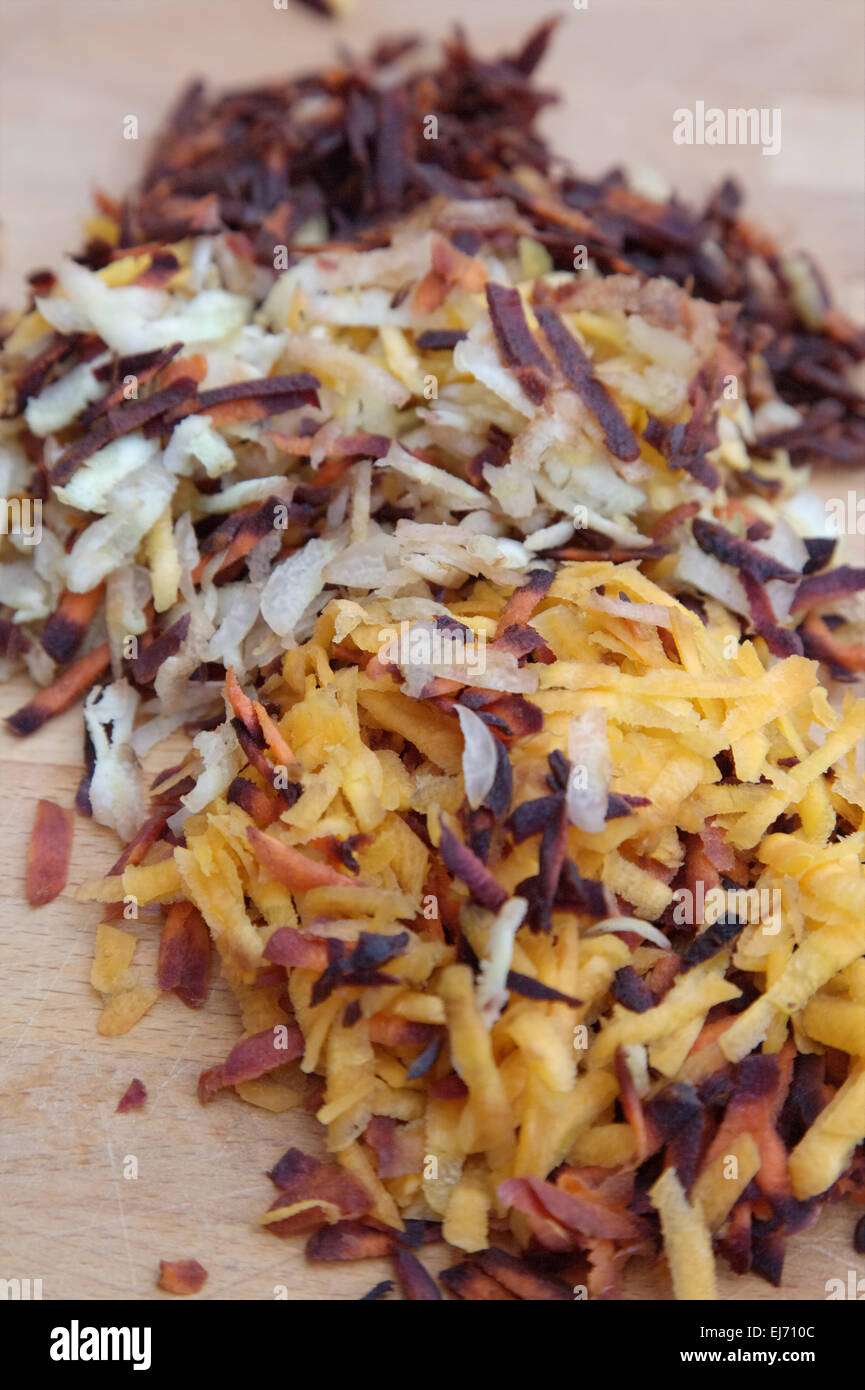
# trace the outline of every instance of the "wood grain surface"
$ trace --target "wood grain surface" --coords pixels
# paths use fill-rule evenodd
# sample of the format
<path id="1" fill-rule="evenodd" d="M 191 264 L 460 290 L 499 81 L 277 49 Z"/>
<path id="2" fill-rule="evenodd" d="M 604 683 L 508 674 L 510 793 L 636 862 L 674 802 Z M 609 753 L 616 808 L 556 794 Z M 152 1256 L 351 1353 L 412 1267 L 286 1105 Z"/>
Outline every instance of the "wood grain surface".
<path id="1" fill-rule="evenodd" d="M 509 47 L 544 14 L 562 13 L 561 33 L 542 75 L 564 98 L 543 122 L 558 147 L 592 174 L 614 163 L 650 167 L 689 196 L 700 196 L 726 172 L 738 173 L 750 189 L 750 209 L 771 231 L 817 253 L 843 306 L 863 313 L 863 12 L 858 0 L 759 0 L 589 0 L 584 11 L 560 0 L 538 5 L 531 0 L 360 0 L 352 17 L 334 26 L 297 7 L 279 11 L 267 0 L 0 0 L 0 209 L 3 225 L 0 303 L 19 303 L 21 275 L 75 247 L 91 187 L 117 192 L 140 171 L 146 143 L 182 82 L 193 74 L 230 86 L 327 62 L 340 42 L 359 51 L 377 36 L 410 30 L 436 36 L 460 19 L 486 52 Z M 22 901 L 26 844 L 40 796 L 71 806 L 80 773 L 81 715 L 72 710 L 26 741 L 0 734 L 0 1192 L 0 1278 L 42 1279 L 44 1298 L 165 1298 L 155 1287 L 159 1259 L 197 1258 L 211 1271 L 201 1299 L 352 1299 L 392 1272 L 383 1260 L 343 1266 L 305 1265 L 302 1241 L 281 1242 L 251 1225 L 272 1194 L 264 1172 L 290 1143 L 318 1149 L 317 1125 L 303 1112 L 274 1117 L 226 1095 L 205 1109 L 194 1098 L 198 1073 L 223 1058 L 239 1034 L 236 1010 L 228 989 L 218 983 L 205 1011 L 191 1012 L 166 995 L 128 1036 L 110 1041 L 95 1034 L 100 1001 L 88 981 L 98 909 L 75 902 L 72 886 L 105 871 L 119 851 L 113 833 L 76 817 L 69 888 L 55 903 L 31 912 Z M 719 1261 L 721 1298 L 820 1300 L 827 1280 L 865 1271 L 850 1242 L 856 1209 L 844 1204 L 825 1213 L 817 1227 L 790 1240 L 782 1292 L 755 1278 L 734 1279 Z M 700 99 L 717 106 L 781 107 L 783 149 L 774 159 L 748 147 L 690 148 L 672 144 L 672 111 Z M 643 1264 L 628 1279 L 627 1298 L 669 1299 L 666 1272 Z M 140 921 L 136 966 L 147 981 L 155 963 L 158 924 Z M 133 1076 L 141 1077 L 150 1093 L 143 1111 L 117 1116 L 114 1108 Z M 31 694 L 23 679 L 0 690 L 0 715 L 6 715 Z M 147 758 L 150 772 L 176 761 L 181 744 L 172 739 Z M 123 119 L 138 116 L 141 142 L 122 140 Z M 137 1158 L 138 1178 L 124 1178 L 127 1157 Z M 821 487 L 832 496 L 841 481 L 824 477 Z M 424 1259 L 435 1270 L 440 1252 L 432 1246 Z"/>

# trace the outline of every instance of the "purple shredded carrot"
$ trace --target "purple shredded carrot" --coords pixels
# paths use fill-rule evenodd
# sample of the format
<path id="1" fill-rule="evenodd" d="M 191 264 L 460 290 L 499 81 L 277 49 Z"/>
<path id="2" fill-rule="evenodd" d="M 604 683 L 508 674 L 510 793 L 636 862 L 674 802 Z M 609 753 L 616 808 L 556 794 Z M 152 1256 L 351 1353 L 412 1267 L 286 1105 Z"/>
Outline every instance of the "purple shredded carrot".
<path id="1" fill-rule="evenodd" d="M 552 349 L 563 375 L 601 425 L 604 432 L 605 443 L 612 454 L 624 461 L 632 461 L 640 456 L 639 442 L 627 423 L 623 414 L 604 384 L 595 376 L 592 361 L 550 305 L 537 305 L 536 312 L 538 322 Z"/>
<path id="2" fill-rule="evenodd" d="M 865 589 L 865 568 L 855 568 L 845 564 L 832 570 L 817 574 L 809 575 L 802 579 L 797 588 L 790 611 L 796 613 L 829 602 L 848 597 Z"/>
<path id="3" fill-rule="evenodd" d="M 694 538 L 703 551 L 738 571 L 746 571 L 761 582 L 774 579 L 793 581 L 799 579 L 799 574 L 772 557 L 764 554 L 748 541 L 742 540 L 733 533 L 717 523 L 696 517 L 692 524 Z"/>
<path id="4" fill-rule="evenodd" d="M 777 657 L 784 657 L 803 654 L 803 642 L 797 631 L 781 627 L 777 621 L 769 597 L 763 585 L 747 570 L 743 569 L 739 574 L 748 600 L 752 625 L 756 633 L 765 640 L 769 651 Z"/>
<path id="5" fill-rule="evenodd" d="M 63 453 L 51 471 L 51 481 L 56 487 L 65 484 L 80 465 L 108 443 L 161 417 L 164 413 L 195 394 L 198 385 L 192 378 L 184 377 L 146 398 L 111 407 L 105 416 L 90 430 Z"/>
<path id="6" fill-rule="evenodd" d="M 191 620 L 191 613 L 186 613 L 148 645 L 142 649 L 132 665 L 133 678 L 137 684 L 148 684 L 153 681 L 164 661 L 178 652 L 187 634 Z"/>
<path id="7" fill-rule="evenodd" d="M 486 288 L 486 296 L 491 321 L 501 354 L 506 364 L 513 369 L 527 395 L 537 405 L 544 399 L 547 387 L 546 382 L 552 375 L 550 363 L 538 347 L 526 320 L 521 297 L 517 290 L 488 281 Z"/>
<path id="8" fill-rule="evenodd" d="M 442 859 L 451 873 L 465 883 L 473 899 L 481 905 L 498 912 L 509 896 L 482 862 L 467 846 L 463 845 L 452 831 L 442 821 L 440 848 Z"/>

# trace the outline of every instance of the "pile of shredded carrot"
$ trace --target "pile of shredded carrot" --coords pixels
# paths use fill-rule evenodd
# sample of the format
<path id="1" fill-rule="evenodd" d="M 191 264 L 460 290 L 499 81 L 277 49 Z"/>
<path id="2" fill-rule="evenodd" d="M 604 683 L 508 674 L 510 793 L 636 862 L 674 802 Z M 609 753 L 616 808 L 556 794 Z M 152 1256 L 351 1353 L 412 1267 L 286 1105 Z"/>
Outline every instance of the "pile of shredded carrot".
<path id="1" fill-rule="evenodd" d="M 310 1259 L 353 1260 L 389 1252 L 404 1262 L 406 1243 L 442 1238 L 461 1255 L 443 1282 L 461 1297 L 505 1297 L 483 1262 L 492 1247 L 519 1258 L 524 1275 L 550 1280 L 546 1251 L 555 1253 L 556 1289 L 515 1296 L 555 1297 L 572 1284 L 593 1297 L 616 1297 L 627 1260 L 665 1254 L 678 1297 L 714 1297 L 713 1245 L 734 1267 L 780 1282 L 785 1240 L 844 1192 L 865 1200 L 862 1141 L 865 1124 L 865 791 L 852 763 L 865 727 L 865 704 L 850 697 L 835 713 L 809 660 L 766 661 L 748 640 L 725 644 L 731 620 L 718 605 L 707 627 L 632 563 L 569 562 L 527 595 L 482 582 L 451 608 L 454 620 L 488 639 L 487 656 L 520 638 L 546 659 L 523 664 L 535 688 L 524 696 L 451 681 L 416 699 L 375 662 L 392 617 L 387 602 L 329 604 L 309 642 L 289 653 L 251 699 L 229 673 L 227 696 L 242 750 L 228 791 L 185 820 L 182 846 L 159 845 L 85 892 L 106 902 L 164 906 L 159 985 L 201 1004 L 211 937 L 241 1009 L 244 1036 L 223 1063 L 201 1075 L 202 1102 L 231 1086 L 246 1101 L 276 1112 L 311 1107 L 326 1131 L 327 1163 L 290 1153 L 273 1174 L 279 1193 L 260 1222 L 278 1237 L 306 1233 Z M 601 825 L 589 831 L 574 823 L 592 787 L 569 789 L 568 732 L 589 717 L 610 752 Z M 455 711 L 478 711 L 494 742 L 496 779 L 473 810 L 466 797 L 468 747 Z M 110 1034 L 136 1020 L 158 995 L 117 975 L 99 1027 Z M 127 970 L 135 937 L 109 924 L 99 929 L 101 958 Z M 632 618 L 593 603 L 612 583 L 635 609 Z M 703 884 L 706 920 L 694 924 L 678 907 Z M 749 889 L 774 912 L 741 916 Z M 640 621 L 640 604 L 662 608 L 662 623 Z"/>

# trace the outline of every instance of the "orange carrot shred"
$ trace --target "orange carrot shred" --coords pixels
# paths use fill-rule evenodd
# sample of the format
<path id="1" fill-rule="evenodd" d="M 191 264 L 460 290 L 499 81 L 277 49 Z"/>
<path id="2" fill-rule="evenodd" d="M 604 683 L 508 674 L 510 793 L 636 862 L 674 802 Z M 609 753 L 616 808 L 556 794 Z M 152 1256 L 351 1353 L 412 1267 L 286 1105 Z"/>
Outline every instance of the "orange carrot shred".
<path id="1" fill-rule="evenodd" d="M 262 433 L 281 450 L 298 455 L 310 455 L 312 448 L 312 442 L 310 437 L 291 436 L 277 430 L 266 430 Z"/>
<path id="2" fill-rule="evenodd" d="M 103 596 L 104 583 L 84 593 L 74 593 L 69 590 L 63 590 L 54 613 L 48 619 L 42 637 L 42 647 L 54 660 L 65 664 L 73 658 L 85 635 L 90 622 Z"/>
<path id="3" fill-rule="evenodd" d="M 156 1286 L 167 1292 L 180 1295 L 190 1295 L 200 1291 L 208 1277 L 207 1270 L 197 1261 L 193 1259 L 176 1261 L 160 1261 L 160 1274 Z"/>
<path id="4" fill-rule="evenodd" d="M 108 669 L 110 662 L 110 650 L 107 642 L 73 662 L 56 682 L 44 689 L 32 700 L 20 708 L 7 719 L 7 724 L 13 732 L 23 736 L 33 733 L 49 720 L 67 709 Z"/>
<path id="5" fill-rule="evenodd" d="M 61 893 L 67 881 L 73 830 L 72 813 L 47 799 L 40 799 L 29 843 L 26 876 L 26 891 L 28 903 L 33 907 L 48 904 Z"/>
<path id="6" fill-rule="evenodd" d="M 353 461 L 349 456 L 327 458 L 322 465 L 315 471 L 313 479 L 315 485 L 324 485 L 333 483 L 343 476 L 352 465 Z"/>
<path id="7" fill-rule="evenodd" d="M 253 826 L 248 826 L 247 835 L 256 857 L 268 873 L 293 891 L 305 892 L 315 887 L 357 885 L 358 879 L 350 879 L 329 866 L 313 859 Z"/>
<path id="8" fill-rule="evenodd" d="M 202 413 L 208 417 L 211 425 L 215 428 L 237 423 L 267 418 L 274 414 L 272 399 L 257 399 L 242 398 L 237 400 L 222 402 L 212 406 Z"/>
<path id="9" fill-rule="evenodd" d="M 285 765 L 291 764 L 295 760 L 291 749 L 277 725 L 260 702 L 254 701 L 253 709 L 263 735 L 278 763 Z"/>
<path id="10" fill-rule="evenodd" d="M 200 384 L 205 378 L 207 371 L 207 358 L 202 354 L 196 353 L 186 357 L 175 358 L 162 369 L 159 378 L 160 387 L 165 387 L 182 378 L 191 378 Z"/>
<path id="11" fill-rule="evenodd" d="M 259 733 L 259 727 L 253 703 L 240 687 L 232 667 L 228 667 L 226 674 L 226 691 L 230 702 L 236 716 L 240 718 L 247 730 L 255 736 Z"/>

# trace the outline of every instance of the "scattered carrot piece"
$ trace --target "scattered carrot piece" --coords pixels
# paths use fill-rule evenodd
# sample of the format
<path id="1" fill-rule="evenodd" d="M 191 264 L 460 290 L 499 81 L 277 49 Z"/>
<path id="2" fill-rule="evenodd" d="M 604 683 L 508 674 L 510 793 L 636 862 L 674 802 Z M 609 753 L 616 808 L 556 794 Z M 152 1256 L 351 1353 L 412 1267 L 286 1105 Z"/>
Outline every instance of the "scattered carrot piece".
<path id="1" fill-rule="evenodd" d="M 156 1286 L 167 1292 L 179 1295 L 189 1295 L 199 1292 L 208 1278 L 208 1272 L 197 1260 L 188 1259 L 179 1261 L 160 1261 L 160 1274 Z"/>
<path id="2" fill-rule="evenodd" d="M 49 800 L 42 799 L 38 802 L 36 815 L 29 843 L 26 876 L 27 900 L 32 907 L 46 905 L 61 893 L 67 881 L 73 830 L 72 813 Z"/>
<path id="3" fill-rule="evenodd" d="M 146 1088 L 139 1078 L 133 1078 L 124 1094 L 117 1105 L 115 1113 L 125 1113 L 142 1108 L 146 1099 L 147 1093 Z"/>

